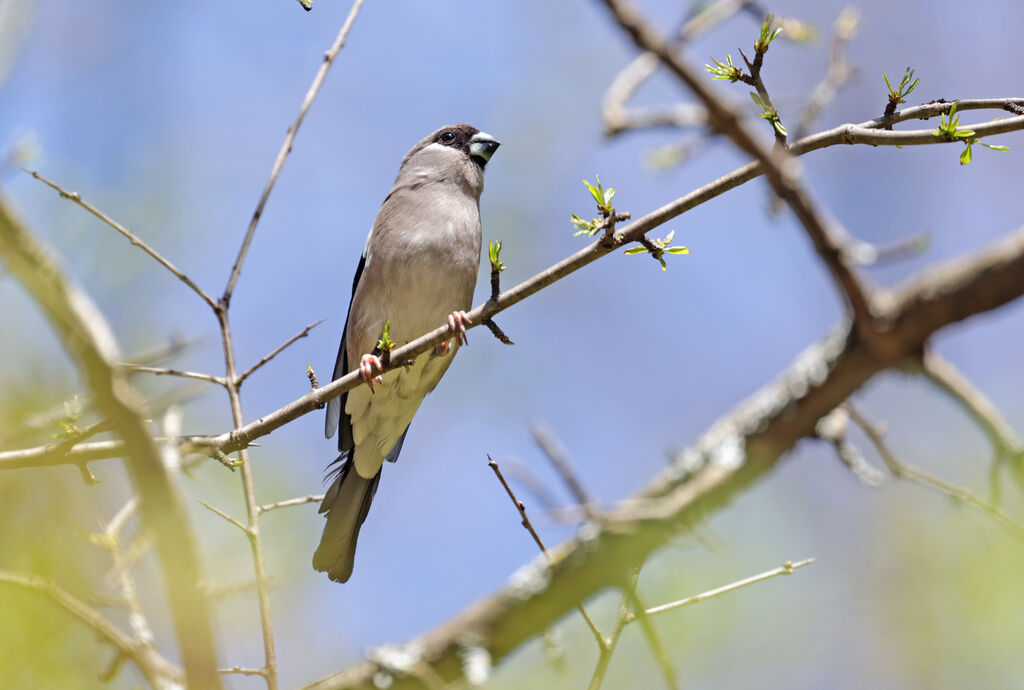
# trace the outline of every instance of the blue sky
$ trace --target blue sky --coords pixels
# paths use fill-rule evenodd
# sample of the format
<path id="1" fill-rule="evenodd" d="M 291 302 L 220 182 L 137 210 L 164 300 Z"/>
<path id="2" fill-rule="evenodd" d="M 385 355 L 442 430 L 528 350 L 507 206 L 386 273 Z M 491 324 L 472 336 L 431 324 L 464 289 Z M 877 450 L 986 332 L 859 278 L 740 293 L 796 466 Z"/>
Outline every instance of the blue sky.
<path id="1" fill-rule="evenodd" d="M 670 258 L 667 273 L 643 257 L 610 256 L 514 308 L 497 319 L 517 344 L 508 349 L 480 329 L 414 421 L 400 463 L 386 468 L 348 586 L 334 585 L 308 567 L 322 524 L 309 505 L 265 517 L 283 679 L 290 685 L 308 682 L 359 657 L 367 646 L 412 638 L 498 586 L 535 552 L 487 467 L 485 454 L 520 462 L 562 491 L 529 437 L 529 420 L 543 417 L 567 445 L 588 487 L 605 503 L 629 495 L 663 467 L 666 448 L 685 446 L 721 414 L 763 384 L 841 317 L 841 303 L 801 230 L 788 214 L 769 217 L 767 188 L 757 180 L 666 225 L 693 254 Z M 715 148 L 682 168 L 657 173 L 643 163 L 652 148 L 677 140 L 673 132 L 651 132 L 608 141 L 602 136 L 598 104 L 610 80 L 635 52 L 597 2 L 367 3 L 300 132 L 264 215 L 231 307 L 238 357 L 244 368 L 311 321 L 326 322 L 246 383 L 243 394 L 246 420 L 277 408 L 306 392 L 306 363 L 327 379 L 344 321 L 351 278 L 371 222 L 407 148 L 445 122 L 468 121 L 503 141 L 488 169 L 482 204 L 484 237 L 504 240 L 505 286 L 521 281 L 583 246 L 567 218 L 591 212 L 580 178 L 596 174 L 618 189 L 617 206 L 639 216 L 737 167 L 743 159 L 728 147 Z M 275 154 L 349 5 L 322 0 L 307 14 L 293 1 L 151 3 L 51 1 L 35 5 L 24 43 L 0 90 L 0 145 L 30 132 L 41 151 L 30 165 L 89 199 L 148 239 L 211 293 L 220 293 Z M 773 476 L 710 523 L 729 551 L 675 550 L 652 565 L 658 583 L 672 567 L 692 573 L 681 583 L 699 588 L 703 569 L 738 578 L 789 559 L 819 557 L 802 588 L 786 591 L 803 644 L 818 645 L 821 679 L 851 664 L 848 678 L 874 678 L 852 659 L 874 659 L 873 617 L 851 604 L 869 586 L 849 573 L 879 538 L 878 516 L 908 504 L 900 488 L 870 493 L 845 474 L 826 448 L 806 443 Z M 871 272 L 878 282 L 893 284 L 932 262 L 983 246 L 1021 225 L 1020 136 L 1010 136 L 1011 154 L 981 151 L 962 169 L 952 148 L 825 150 L 802 160 L 814 195 L 857 237 L 884 245 L 924 229 L 933 242 L 925 255 Z M 911 100 L 1019 95 L 1023 84 L 1012 54 L 1024 11 L 1016 2 L 985 3 L 966 11 L 950 2 L 862 2 L 863 25 L 849 52 L 860 76 L 822 115 L 821 127 L 876 117 L 886 101 L 881 75 L 914 66 L 922 82 Z M 175 334 L 205 339 L 178 363 L 185 368 L 222 372 L 216 324 L 203 303 L 112 232 L 20 172 L 6 171 L 1 183 L 72 275 L 100 304 L 128 353 L 156 346 Z M 986 454 L 983 438 L 922 383 L 887 374 L 860 394 L 868 411 L 891 422 L 893 439 L 911 457 L 983 486 Z M 993 397 L 1019 429 L 1024 426 L 1019 377 L 1024 341 L 1020 304 L 941 334 L 936 345 Z M 335 456 L 314 413 L 272 434 L 254 454 L 260 502 L 320 491 L 323 467 Z M 0 280 L 0 376 L 15 382 L 32 375 L 18 362 L 41 356 L 45 378 L 63 391 L 75 388 L 74 373 L 47 327 L 11 280 Z M 769 54 L 766 79 L 783 113 L 793 112 L 824 71 L 827 40 L 808 47 L 783 44 Z M 246 547 L 229 527 L 197 511 L 212 572 L 228 582 L 248 579 Z M 230 602 L 219 620 L 225 664 L 258 664 L 252 600 Z M 753 41 L 757 24 L 742 16 L 699 41 L 686 56 L 697 64 Z M 219 467 L 208 467 L 186 490 L 241 516 L 240 487 Z M 221 432 L 228 428 L 228 401 L 216 390 L 185 408 L 188 432 Z M 841 4 L 804 1 L 772 4 L 775 13 L 809 20 L 826 34 Z M 642 89 L 639 102 L 653 104 L 687 98 L 678 84 L 661 74 Z M 818 609 L 850 621 L 834 647 L 822 643 L 812 622 Z M 97 516 L 116 506 L 118 465 L 105 463 L 110 486 L 96 493 Z M 642 7 L 666 29 L 679 21 L 677 3 L 647 2 Z M 915 511 L 946 515 L 946 502 L 908 490 Z M 724 661 L 701 672 L 741 688 L 743 676 Z M 802 608 L 804 592 L 821 596 L 820 609 Z M 545 522 L 550 542 L 570 533 Z M 721 91 L 744 101 L 742 89 L 719 83 Z M 963 530 L 993 531 L 979 520 Z M 150 381 L 147 391 L 176 385 Z"/>

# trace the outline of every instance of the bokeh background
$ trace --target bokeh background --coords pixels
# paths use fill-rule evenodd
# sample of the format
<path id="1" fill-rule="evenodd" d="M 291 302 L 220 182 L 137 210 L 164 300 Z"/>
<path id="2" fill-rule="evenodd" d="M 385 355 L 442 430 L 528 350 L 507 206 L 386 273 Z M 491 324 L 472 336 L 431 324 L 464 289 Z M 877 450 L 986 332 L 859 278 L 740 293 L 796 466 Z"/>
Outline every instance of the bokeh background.
<path id="1" fill-rule="evenodd" d="M 526 469 L 570 501 L 529 436 L 529 421 L 543 417 L 569 449 L 586 486 L 606 504 L 627 496 L 665 466 L 666 450 L 692 443 L 714 420 L 771 378 L 841 318 L 841 304 L 802 231 L 787 213 L 772 218 L 765 184 L 757 180 L 668 224 L 692 255 L 670 258 L 667 273 L 644 257 L 610 256 L 498 318 L 517 346 L 503 347 L 482 329 L 420 411 L 397 466 L 388 466 L 362 537 L 353 580 L 339 587 L 309 567 L 323 523 L 311 505 L 273 512 L 263 518 L 282 683 L 294 688 L 358 660 L 370 646 L 409 640 L 499 586 L 536 551 L 486 465 L 485 453 Z M 242 402 L 250 420 L 307 392 L 306 363 L 328 378 L 342 328 L 352 273 L 377 209 L 408 146 L 443 123 L 469 121 L 504 141 L 488 170 L 482 205 L 484 236 L 504 240 L 505 286 L 513 285 L 580 248 L 567 218 L 592 211 L 580 178 L 596 174 L 618 189 L 617 207 L 640 215 L 738 166 L 743 159 L 728 147 L 714 148 L 682 167 L 657 171 L 645 163 L 651 151 L 686 136 L 665 130 L 605 140 L 598 107 L 609 81 L 635 53 L 597 2 L 459 3 L 367 3 L 301 131 L 268 205 L 232 304 L 234 336 L 242 368 L 315 319 L 329 319 L 246 383 Z M 822 443 L 803 442 L 772 474 L 702 526 L 702 540 L 683 537 L 648 562 L 639 585 L 650 604 L 676 599 L 803 557 L 818 561 L 796 573 L 656 620 L 687 688 L 1017 688 L 1024 677 L 1024 546 L 983 516 L 906 483 L 864 488 Z M 27 164 L 80 193 L 146 238 L 214 295 L 220 292 L 283 135 L 350 4 L 321 0 L 306 14 L 291 0 L 212 2 L 0 2 L 0 146 L 29 152 Z M 835 148 L 802 158 L 814 194 L 859 238 L 884 245 L 923 230 L 932 238 L 927 253 L 870 273 L 890 285 L 933 262 L 981 247 L 1022 224 L 1021 137 L 1008 134 L 1009 154 L 981 150 L 962 168 L 952 147 L 904 149 Z M 1021 96 L 1018 46 L 1022 4 L 867 0 L 849 55 L 860 74 L 822 114 L 821 128 L 877 116 L 886 102 L 882 78 L 913 66 L 922 80 L 912 99 Z M 142 353 L 182 338 L 190 343 L 174 366 L 222 373 L 216 324 L 205 305 L 126 241 L 7 162 L 1 173 L 5 192 L 109 318 L 126 353 Z M 0 569 L 51 576 L 82 597 L 105 582 L 110 562 L 87 538 L 129 495 L 121 463 L 110 459 L 91 466 L 102 483 L 87 488 L 72 467 L 0 475 Z M 56 425 L 27 434 L 22 427 L 83 389 L 58 340 L 15 281 L 0 274 L 0 437 L 7 448 L 48 440 Z M 954 405 L 918 379 L 888 373 L 857 394 L 862 410 L 888 423 L 891 444 L 905 458 L 983 493 L 991 454 L 985 440 Z M 9 688 L 91 688 L 114 652 L 43 599 L 0 588 L 0 676 Z M 974 379 L 1018 429 L 1024 429 L 1024 304 L 1018 303 L 942 332 L 935 346 Z M 253 453 L 260 502 L 318 492 L 335 444 L 322 437 L 322 415 L 312 413 L 265 438 Z M 772 47 L 764 76 L 786 118 L 824 74 L 830 29 L 842 3 L 780 0 L 768 8 L 817 26 L 817 43 Z M 566 668 L 549 663 L 536 640 L 497 669 L 490 687 L 581 687 L 590 677 L 597 651 L 577 615 L 558 625 Z M 231 526 L 197 506 L 193 512 L 211 582 L 223 586 L 252 580 L 247 544 Z M 137 378 L 154 404 L 183 396 L 186 431 L 218 433 L 230 428 L 226 395 L 203 384 Z M 247 590 L 218 604 L 217 631 L 224 665 L 259 666 L 262 660 L 254 594 Z M 658 687 L 660 678 L 637 630 L 629 629 L 611 665 L 606 687 Z M 244 513 L 239 478 L 211 462 L 183 482 L 190 501 L 206 500 L 239 517 Z M 758 22 L 743 14 L 694 43 L 687 55 L 698 64 L 753 42 Z M 164 649 L 175 654 L 154 565 L 146 558 L 139 567 L 147 607 Z M 661 74 L 642 88 L 638 103 L 670 103 L 687 95 Z M 642 8 L 668 33 L 678 24 L 687 3 L 646 1 Z M 550 543 L 570 535 L 524 489 L 528 506 Z M 617 597 L 611 592 L 589 604 L 600 623 L 609 628 Z M 143 681 L 128 664 L 111 687 L 134 688 Z M 1007 484 L 1004 507 L 1019 517 L 1024 505 Z M 230 677 L 231 688 L 262 688 L 261 679 Z M 745 89 L 716 82 L 738 101 Z"/>

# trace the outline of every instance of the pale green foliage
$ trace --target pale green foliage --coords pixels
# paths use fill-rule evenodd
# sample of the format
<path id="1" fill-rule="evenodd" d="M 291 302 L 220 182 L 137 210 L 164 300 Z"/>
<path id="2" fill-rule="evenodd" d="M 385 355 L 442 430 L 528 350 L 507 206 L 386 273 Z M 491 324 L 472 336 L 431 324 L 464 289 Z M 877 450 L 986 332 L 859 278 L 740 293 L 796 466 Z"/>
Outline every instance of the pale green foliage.
<path id="1" fill-rule="evenodd" d="M 901 81 L 897 88 L 893 88 L 887 75 L 883 72 L 883 76 L 888 90 L 890 103 L 894 105 L 905 102 L 905 97 L 911 93 L 916 87 L 921 79 L 914 79 L 914 69 L 907 67 L 905 73 Z"/>
<path id="2" fill-rule="evenodd" d="M 500 241 L 489 240 L 488 251 L 492 271 L 496 271 L 501 272 L 505 270 L 505 265 L 501 262 L 500 257 L 502 246 L 502 242 Z"/>
<path id="3" fill-rule="evenodd" d="M 961 129 L 957 112 L 958 103 L 954 102 L 950 108 L 948 114 L 941 116 L 938 129 L 931 132 L 936 136 L 942 137 L 949 141 L 963 141 L 965 148 L 959 158 L 961 165 L 966 165 L 972 162 L 973 158 L 972 146 L 976 143 L 995 151 L 1008 152 L 1010 147 L 1003 145 L 995 145 L 987 144 L 977 139 L 975 131 L 970 129 Z"/>
<path id="4" fill-rule="evenodd" d="M 390 337 L 390 320 L 387 320 L 384 326 L 382 335 L 376 345 L 376 349 L 383 351 L 390 351 L 395 347 Z"/>
<path id="5" fill-rule="evenodd" d="M 615 209 L 611 202 L 616 192 L 615 187 L 604 188 L 598 175 L 595 175 L 596 185 L 590 183 L 586 179 L 582 180 L 596 204 L 601 217 L 586 221 L 577 214 L 571 214 L 571 221 L 578 230 L 573 236 L 586 235 L 593 236 L 602 228 L 604 220 L 615 214 Z"/>
<path id="6" fill-rule="evenodd" d="M 650 252 L 656 260 L 660 262 L 662 270 L 667 270 L 667 266 L 664 258 L 664 253 L 681 255 L 690 253 L 688 248 L 684 246 L 668 246 L 674 237 L 674 229 L 663 239 L 654 239 L 650 241 L 656 249 L 652 250 L 644 246 L 636 247 L 625 250 L 625 254 L 629 255 L 633 255 Z"/>

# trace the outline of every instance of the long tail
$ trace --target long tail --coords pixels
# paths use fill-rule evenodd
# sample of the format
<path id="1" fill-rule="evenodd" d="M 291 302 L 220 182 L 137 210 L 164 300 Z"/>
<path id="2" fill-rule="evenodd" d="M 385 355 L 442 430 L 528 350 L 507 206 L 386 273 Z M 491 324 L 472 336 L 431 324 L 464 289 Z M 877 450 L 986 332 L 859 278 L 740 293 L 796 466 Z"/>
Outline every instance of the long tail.
<path id="1" fill-rule="evenodd" d="M 350 577 L 353 570 L 355 552 L 360 528 L 365 520 L 380 479 L 380 471 L 371 479 L 365 479 L 353 470 L 353 463 L 350 459 L 341 466 L 337 477 L 326 494 L 318 512 L 327 514 L 327 522 L 318 547 L 314 554 L 312 563 L 315 570 L 328 573 L 330 580 L 345 583 Z"/>

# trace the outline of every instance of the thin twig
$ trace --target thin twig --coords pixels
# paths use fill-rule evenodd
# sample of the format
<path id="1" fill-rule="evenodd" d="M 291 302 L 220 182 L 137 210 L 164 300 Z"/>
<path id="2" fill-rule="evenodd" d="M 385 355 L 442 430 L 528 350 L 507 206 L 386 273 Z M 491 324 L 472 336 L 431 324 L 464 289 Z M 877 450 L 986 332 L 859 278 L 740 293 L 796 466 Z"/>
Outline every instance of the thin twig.
<path id="1" fill-rule="evenodd" d="M 803 226 L 852 312 L 854 324 L 859 334 L 869 342 L 876 341 L 876 325 L 872 302 L 872 291 L 856 273 L 841 260 L 842 248 L 847 238 L 844 229 L 833 220 L 829 222 L 803 190 L 795 164 L 781 147 L 769 150 L 747 130 L 739 113 L 722 101 L 703 78 L 669 49 L 635 9 L 618 0 L 602 0 L 617 22 L 640 49 L 650 51 L 698 97 L 708 110 L 710 123 L 761 164 L 774 192 L 788 204 Z"/>
<path id="2" fill-rule="evenodd" d="M 193 379 L 205 381 L 223 386 L 225 385 L 225 381 L 223 377 L 203 373 L 165 368 L 136 365 L 126 362 L 118 362 L 117 365 L 129 371 L 143 373 L 149 373 L 160 376 L 169 376 Z"/>
<path id="3" fill-rule="evenodd" d="M 246 668 L 238 666 L 233 666 L 235 667 L 219 669 L 218 672 L 222 674 L 239 674 L 249 676 L 267 676 L 267 671 L 263 668 Z"/>
<path id="4" fill-rule="evenodd" d="M 251 536 L 249 528 L 241 522 L 203 500 L 198 500 L 202 505 L 225 520 L 242 530 L 247 536 Z"/>
<path id="5" fill-rule="evenodd" d="M 612 633 L 605 646 L 601 648 L 598 660 L 590 682 L 587 690 L 599 690 L 602 685 L 613 653 L 624 629 L 629 615 L 629 594 L 624 590 L 621 597 Z"/>
<path id="6" fill-rule="evenodd" d="M 321 87 L 331 66 L 344 44 L 364 0 L 355 0 L 335 40 L 324 56 L 323 60 L 301 105 L 297 116 L 287 133 L 255 209 L 233 265 L 223 294 L 215 312 L 222 335 L 222 345 L 225 361 L 225 375 L 233 422 L 236 429 L 244 424 L 244 420 L 239 389 L 242 380 L 258 368 L 259 364 L 239 377 L 237 369 L 228 313 L 231 298 L 262 213 L 287 156 L 290 152 L 298 130 Z M 269 596 L 269 578 L 267 573 L 259 522 L 260 511 L 255 496 L 255 484 L 247 449 L 239 449 L 243 490 L 246 506 L 248 523 L 247 528 L 256 578 L 261 630 L 263 637 L 267 690 L 278 690 L 278 674 Z"/>
<path id="7" fill-rule="evenodd" d="M 82 199 L 78 192 L 71 192 L 67 191 L 59 185 L 41 175 L 37 172 L 25 169 L 26 173 L 39 180 L 58 192 L 62 198 L 66 198 L 77 204 L 120 233 L 134 245 L 140 248 L 163 266 L 191 289 L 212 308 L 216 309 L 216 302 L 191 279 L 149 245 L 128 229 L 89 203 Z"/>
<path id="8" fill-rule="evenodd" d="M 899 459 L 891 452 L 883 438 L 883 430 L 871 423 L 848 402 L 844 404 L 851 417 L 863 430 L 879 455 L 895 478 L 908 480 L 946 495 L 956 502 L 964 502 L 974 506 L 992 518 L 1020 540 L 1024 541 L 1024 525 L 1016 521 L 994 505 L 980 498 L 968 489 L 955 485 L 940 478 L 923 469 Z"/>
<path id="9" fill-rule="evenodd" d="M 515 344 L 491 318 L 485 318 L 482 324 L 488 328 L 497 340 L 506 345 L 513 345 Z"/>
<path id="10" fill-rule="evenodd" d="M 849 414 L 843 406 L 838 406 L 819 420 L 815 427 L 816 434 L 819 438 L 833 446 L 839 459 L 864 485 L 872 487 L 880 486 L 884 478 L 884 474 L 868 462 L 857 446 L 849 440 L 847 433 Z"/>
<path id="11" fill-rule="evenodd" d="M 284 500 L 269 504 L 259 506 L 258 511 L 262 513 L 285 507 L 300 505 L 323 501 L 324 495 L 310 495 Z"/>
<path id="12" fill-rule="evenodd" d="M 276 348 L 239 376 L 236 385 L 240 386 L 246 379 L 261 367 L 267 363 L 296 341 L 307 336 L 312 329 L 324 322 L 327 318 L 322 318 L 310 324 Z"/>
<path id="13" fill-rule="evenodd" d="M 497 463 L 488 455 L 488 465 L 493 471 L 521 516 L 521 524 L 529 533 L 546 558 L 551 562 L 551 556 L 539 535 L 534 528 L 526 512 L 524 504 L 517 498 L 502 473 Z M 608 648 L 609 642 L 603 635 L 585 609 L 582 604 L 577 604 L 576 608 L 582 615 L 597 643 L 602 652 Z"/>
<path id="14" fill-rule="evenodd" d="M 221 300 L 225 307 L 229 304 L 254 234 L 268 199 L 287 156 L 291 151 L 297 132 L 314 100 L 322 86 L 328 72 L 340 50 L 344 45 L 350 30 L 363 4 L 363 0 L 354 0 L 352 7 L 334 42 L 324 55 L 324 59 L 313 80 L 300 107 L 297 117 L 289 129 L 275 160 L 269 177 L 261 194 L 233 266 Z"/>
<path id="15" fill-rule="evenodd" d="M 624 589 L 632 608 L 632 615 L 627 614 L 624 624 L 634 620 L 639 620 L 645 638 L 669 690 L 676 690 L 679 686 L 678 675 L 664 646 L 653 624 L 646 613 L 646 608 L 637 590 L 640 567 L 636 566 Z"/>
<path id="16" fill-rule="evenodd" d="M 793 134 L 794 138 L 800 139 L 807 133 L 818 119 L 825 107 L 833 101 L 838 93 L 850 80 L 855 75 L 855 70 L 849 63 L 847 56 L 847 47 L 857 32 L 860 24 L 860 11 L 853 7 L 846 7 L 840 13 L 833 25 L 827 68 L 824 77 L 813 89 L 799 117 L 798 124 Z"/>
<path id="17" fill-rule="evenodd" d="M 649 52 L 645 52 L 635 58 L 617 74 L 610 84 L 602 100 L 601 113 L 606 135 L 612 136 L 631 130 L 655 127 L 681 127 L 704 126 L 707 122 L 707 110 L 699 104 L 685 103 L 653 108 L 627 107 L 628 102 L 639 87 L 654 74 L 658 64 L 658 58 Z M 683 23 L 672 46 L 672 50 L 678 50 L 683 45 L 725 21 L 749 4 L 749 0 L 717 0 L 704 6 Z"/>
<path id="18" fill-rule="evenodd" d="M 736 590 L 778 576 L 791 574 L 797 569 L 814 562 L 815 558 L 810 558 L 794 563 L 788 561 L 778 568 L 764 572 L 754 576 L 683 599 L 646 609 L 644 614 L 651 616 L 692 605 Z M 630 623 L 638 617 L 632 615 L 629 620 Z"/>

